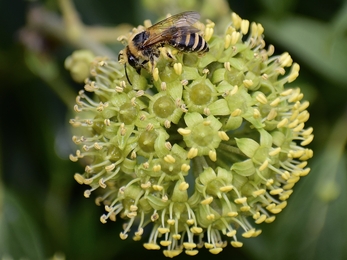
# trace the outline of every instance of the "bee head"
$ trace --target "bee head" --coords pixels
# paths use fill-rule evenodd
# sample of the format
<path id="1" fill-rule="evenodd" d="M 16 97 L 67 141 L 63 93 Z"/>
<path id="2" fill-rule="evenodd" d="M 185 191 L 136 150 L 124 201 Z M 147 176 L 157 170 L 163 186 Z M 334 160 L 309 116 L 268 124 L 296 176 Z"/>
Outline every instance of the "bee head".
<path id="1" fill-rule="evenodd" d="M 128 46 L 125 49 L 120 51 L 118 57 L 118 61 L 124 65 L 126 77 L 130 85 L 132 85 L 127 72 L 127 68 L 126 67 L 127 63 L 135 69 L 138 74 L 140 74 L 141 67 L 142 67 L 140 62 L 138 58 L 134 55 L 131 52 Z"/>
<path id="2" fill-rule="evenodd" d="M 126 51 L 127 61 L 129 64 L 131 66 L 136 69 L 136 70 L 138 73 L 141 67 L 139 60 L 136 56 L 132 54 L 129 48 L 127 46 Z"/>

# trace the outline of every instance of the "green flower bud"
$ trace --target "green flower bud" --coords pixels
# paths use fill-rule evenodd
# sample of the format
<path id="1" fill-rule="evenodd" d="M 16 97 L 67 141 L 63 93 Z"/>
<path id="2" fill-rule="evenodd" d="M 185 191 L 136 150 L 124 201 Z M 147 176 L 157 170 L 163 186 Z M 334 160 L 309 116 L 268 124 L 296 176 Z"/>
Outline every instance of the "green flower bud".
<path id="1" fill-rule="evenodd" d="M 94 59 L 95 57 L 93 53 L 91 51 L 87 50 L 79 50 L 77 51 L 76 51 L 70 56 L 65 60 L 65 68 L 69 70 L 70 70 L 71 76 L 75 81 L 81 83 L 89 76 L 90 64 Z"/>

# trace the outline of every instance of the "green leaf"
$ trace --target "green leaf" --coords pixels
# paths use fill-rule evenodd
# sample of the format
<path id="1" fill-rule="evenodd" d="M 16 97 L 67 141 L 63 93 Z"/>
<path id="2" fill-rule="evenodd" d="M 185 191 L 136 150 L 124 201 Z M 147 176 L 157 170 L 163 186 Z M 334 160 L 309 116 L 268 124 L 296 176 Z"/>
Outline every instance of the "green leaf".
<path id="1" fill-rule="evenodd" d="M 341 33 L 343 34 L 346 31 L 347 27 L 347 3 L 345 0 L 343 4 L 343 5 L 338 11 L 332 21 L 332 26 L 333 24 L 334 31 L 336 34 Z"/>
<path id="2" fill-rule="evenodd" d="M 282 1 L 274 0 L 260 0 L 262 1 L 258 1 L 267 9 L 267 11 L 277 17 L 287 12 L 295 6 L 297 2 L 296 0 L 280 0 Z"/>
<path id="3" fill-rule="evenodd" d="M 38 230 L 31 218 L 22 206 L 17 198 L 6 189 L 2 189 L 3 203 L 0 213 L 0 256 L 3 257 L 4 255 L 8 256 L 12 259 L 45 259 L 43 253 L 42 242 L 39 236 Z"/>
<path id="4" fill-rule="evenodd" d="M 267 16 L 262 16 L 259 19 L 265 29 L 265 35 L 270 37 L 279 43 L 292 54 L 294 54 L 304 61 L 316 71 L 332 81 L 345 84 L 343 87 L 347 87 L 347 75 L 346 71 L 347 65 L 347 37 L 343 34 L 333 35 L 333 26 L 314 20 L 298 16 L 290 16 L 278 21 L 272 19 Z"/>

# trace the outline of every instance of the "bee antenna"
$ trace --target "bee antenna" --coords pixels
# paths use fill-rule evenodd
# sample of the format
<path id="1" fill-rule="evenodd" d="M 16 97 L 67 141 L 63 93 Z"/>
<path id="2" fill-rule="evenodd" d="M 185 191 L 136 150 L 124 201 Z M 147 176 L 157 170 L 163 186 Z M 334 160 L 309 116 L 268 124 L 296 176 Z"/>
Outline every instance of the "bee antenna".
<path id="1" fill-rule="evenodd" d="M 127 72 L 126 63 L 124 63 L 125 74 L 128 81 L 131 86 L 132 86 L 132 84 L 130 80 Z"/>

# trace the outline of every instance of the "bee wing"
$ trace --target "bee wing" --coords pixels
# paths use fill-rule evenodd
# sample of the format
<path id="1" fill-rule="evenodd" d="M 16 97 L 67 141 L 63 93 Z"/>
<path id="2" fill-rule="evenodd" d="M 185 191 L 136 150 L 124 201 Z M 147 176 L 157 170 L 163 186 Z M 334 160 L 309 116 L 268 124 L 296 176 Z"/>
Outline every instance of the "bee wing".
<path id="1" fill-rule="evenodd" d="M 179 35 L 188 34 L 194 33 L 199 31 L 198 29 L 192 26 L 195 23 L 199 20 L 200 14 L 194 11 L 189 11 L 180 13 L 167 18 L 155 24 L 147 29 L 149 32 L 149 38 L 143 43 L 143 47 L 146 47 L 152 45 L 178 37 Z"/>
<path id="2" fill-rule="evenodd" d="M 173 39 L 178 37 L 182 35 L 186 35 L 198 32 L 200 31 L 199 29 L 191 26 L 185 26 L 183 27 L 174 27 L 165 31 L 160 35 L 166 39 Z"/>
<path id="3" fill-rule="evenodd" d="M 186 11 L 188 12 L 183 12 L 169 17 L 155 24 L 148 28 L 150 30 L 157 30 L 166 29 L 174 25 L 178 27 L 190 26 L 197 22 L 200 18 L 200 14 L 198 12 L 192 11 Z"/>

